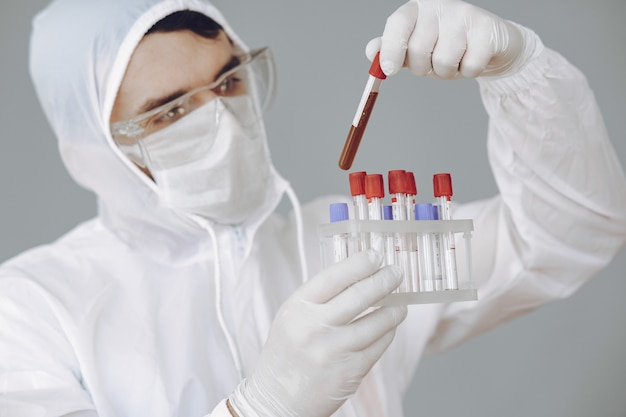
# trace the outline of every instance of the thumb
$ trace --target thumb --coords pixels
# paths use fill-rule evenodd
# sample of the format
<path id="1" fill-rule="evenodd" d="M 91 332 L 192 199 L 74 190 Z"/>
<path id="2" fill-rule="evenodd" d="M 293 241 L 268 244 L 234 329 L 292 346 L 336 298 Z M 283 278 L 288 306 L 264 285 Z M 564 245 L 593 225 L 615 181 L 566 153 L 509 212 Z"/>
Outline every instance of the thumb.
<path id="1" fill-rule="evenodd" d="M 382 41 L 382 37 L 377 37 L 375 38 L 370 40 L 366 46 L 365 51 L 367 58 L 371 61 L 373 60 L 376 54 L 380 49 Z"/>

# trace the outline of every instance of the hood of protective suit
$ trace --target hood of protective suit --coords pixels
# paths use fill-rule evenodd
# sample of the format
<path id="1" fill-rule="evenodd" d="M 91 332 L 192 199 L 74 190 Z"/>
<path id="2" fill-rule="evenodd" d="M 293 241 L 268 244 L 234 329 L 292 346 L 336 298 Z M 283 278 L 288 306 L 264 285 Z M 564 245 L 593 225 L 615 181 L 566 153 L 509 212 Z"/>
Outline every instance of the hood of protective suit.
<path id="1" fill-rule="evenodd" d="M 218 22 L 239 49 L 248 50 L 217 9 L 210 2 L 198 0 L 58 0 L 38 14 L 34 20 L 30 51 L 30 69 L 35 88 L 45 113 L 58 139 L 61 156 L 71 176 L 82 186 L 96 193 L 98 200 L 99 213 L 103 223 L 128 244 L 170 262 L 192 258 L 202 251 L 204 244 L 210 244 L 206 232 L 189 218 L 161 205 L 156 185 L 123 155 L 114 143 L 109 130 L 109 120 L 118 90 L 133 52 L 144 35 L 157 21 L 174 12 L 186 9 L 202 13 Z M 241 226 L 253 231 L 275 209 L 288 185 L 272 167 L 264 202 Z M 266 152 L 267 141 L 263 132 Z"/>

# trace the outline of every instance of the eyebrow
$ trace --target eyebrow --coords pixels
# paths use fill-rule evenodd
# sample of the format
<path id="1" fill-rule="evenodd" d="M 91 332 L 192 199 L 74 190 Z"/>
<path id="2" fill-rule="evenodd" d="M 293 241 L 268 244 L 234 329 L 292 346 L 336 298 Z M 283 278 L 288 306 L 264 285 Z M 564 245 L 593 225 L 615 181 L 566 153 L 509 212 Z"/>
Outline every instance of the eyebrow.
<path id="1" fill-rule="evenodd" d="M 164 96 L 153 98 L 147 100 L 141 105 L 136 113 L 136 115 L 142 114 L 158 107 L 178 98 L 182 96 L 191 90 L 190 88 L 184 88 L 175 91 Z M 215 77 L 214 81 L 218 79 L 220 76 L 238 65 L 241 61 L 238 56 L 233 56 L 218 72 Z"/>

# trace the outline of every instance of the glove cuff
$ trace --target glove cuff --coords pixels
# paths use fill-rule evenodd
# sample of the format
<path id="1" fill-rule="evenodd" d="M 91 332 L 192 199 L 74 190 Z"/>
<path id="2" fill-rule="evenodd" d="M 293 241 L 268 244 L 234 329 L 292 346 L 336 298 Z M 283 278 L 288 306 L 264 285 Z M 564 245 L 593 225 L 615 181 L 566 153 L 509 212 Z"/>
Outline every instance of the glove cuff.
<path id="1" fill-rule="evenodd" d="M 237 415 L 234 417 L 261 417 L 257 412 L 253 406 L 251 406 L 245 394 L 246 392 L 246 388 L 248 384 L 248 379 L 243 379 L 231 394 L 228 398 L 229 411 L 233 412 Z"/>
<path id="2" fill-rule="evenodd" d="M 510 26 L 510 30 L 517 30 L 519 33 L 521 38 L 522 48 L 517 56 L 506 70 L 495 75 L 486 75 L 478 78 L 498 79 L 509 77 L 518 73 L 524 69 L 528 64 L 534 60 L 543 52 L 544 46 L 539 36 L 532 30 L 513 21 L 505 20 L 506 25 Z"/>
<path id="3" fill-rule="evenodd" d="M 550 74 L 554 68 L 563 68 L 565 59 L 556 52 L 548 48 L 543 48 L 542 53 L 535 59 L 527 63 L 527 65 L 516 73 L 508 76 L 500 77 L 481 77 L 477 78 L 482 93 L 494 94 L 499 96 L 514 95 L 527 90 L 534 88 L 539 84 L 545 85 L 547 74 Z"/>
<path id="4" fill-rule="evenodd" d="M 518 58 L 514 63 L 512 67 L 508 72 L 509 75 L 517 73 L 525 67 L 528 63 L 532 61 L 542 53 L 544 46 L 540 38 L 533 30 L 511 21 L 506 21 L 510 24 L 518 28 L 522 34 L 524 47 Z"/>
<path id="5" fill-rule="evenodd" d="M 271 400 L 270 395 L 264 395 L 264 390 L 257 384 L 255 384 L 254 377 L 243 379 L 228 398 L 229 404 L 238 417 L 264 417 L 268 416 L 277 417 L 297 417 L 281 404 Z"/>

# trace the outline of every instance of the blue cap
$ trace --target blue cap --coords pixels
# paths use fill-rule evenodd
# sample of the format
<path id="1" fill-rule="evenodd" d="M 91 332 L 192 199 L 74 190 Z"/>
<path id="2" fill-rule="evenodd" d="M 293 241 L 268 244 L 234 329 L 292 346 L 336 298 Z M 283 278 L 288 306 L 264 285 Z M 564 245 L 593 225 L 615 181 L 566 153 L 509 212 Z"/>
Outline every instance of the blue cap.
<path id="1" fill-rule="evenodd" d="M 393 220 L 393 210 L 391 205 L 384 205 L 383 208 L 383 219 L 386 220 Z"/>
<path id="2" fill-rule="evenodd" d="M 349 216 L 348 205 L 347 203 L 332 203 L 330 206 L 330 222 L 335 222 L 339 221 L 348 220 Z"/>
<path id="3" fill-rule="evenodd" d="M 437 205 L 432 205 L 432 220 L 439 220 L 439 209 Z"/>
<path id="4" fill-rule="evenodd" d="M 419 203 L 421 204 L 416 204 L 415 209 L 415 219 L 418 220 L 433 220 L 433 215 L 432 204 L 428 203 Z"/>

